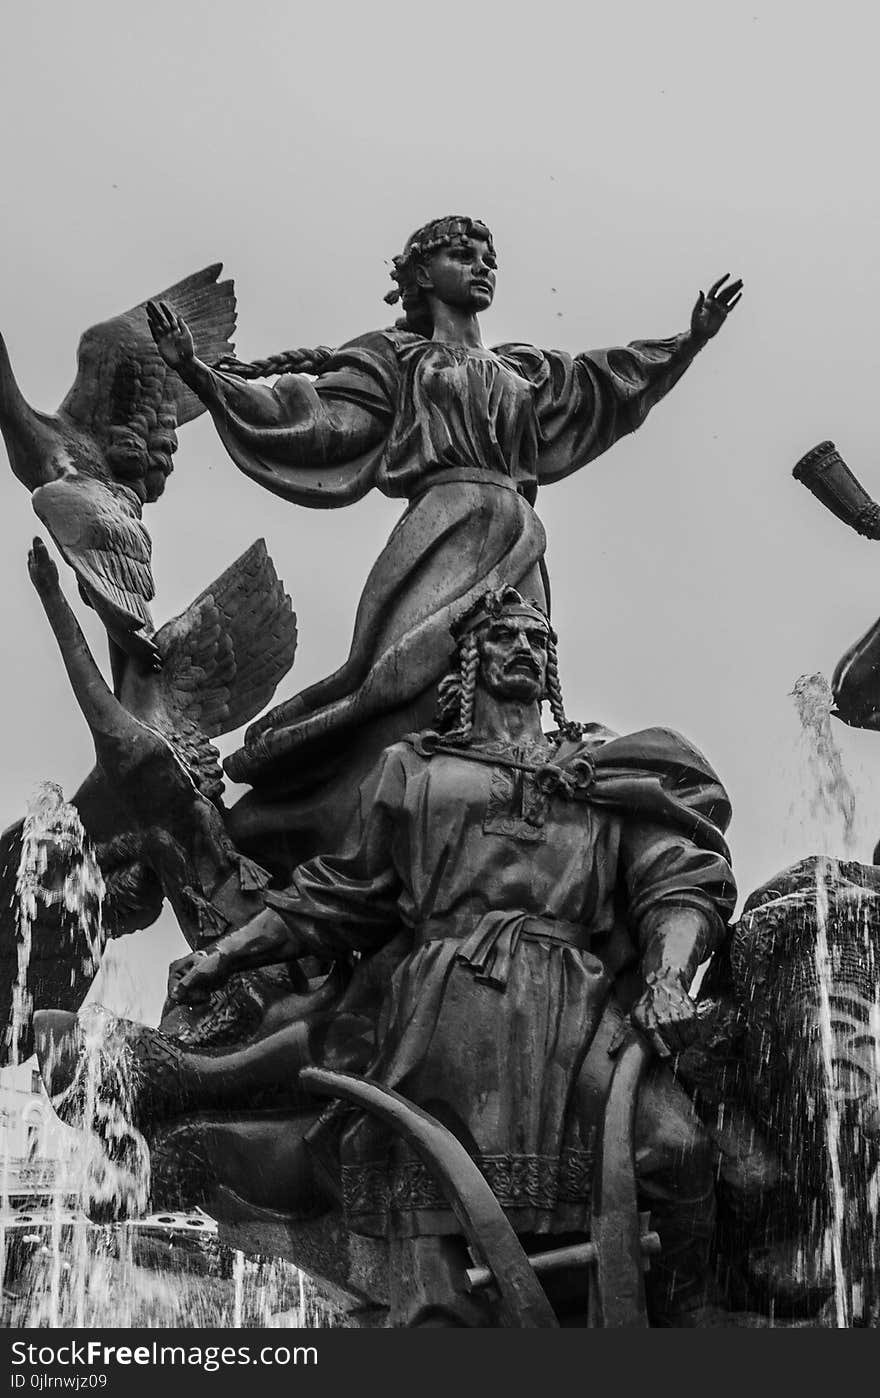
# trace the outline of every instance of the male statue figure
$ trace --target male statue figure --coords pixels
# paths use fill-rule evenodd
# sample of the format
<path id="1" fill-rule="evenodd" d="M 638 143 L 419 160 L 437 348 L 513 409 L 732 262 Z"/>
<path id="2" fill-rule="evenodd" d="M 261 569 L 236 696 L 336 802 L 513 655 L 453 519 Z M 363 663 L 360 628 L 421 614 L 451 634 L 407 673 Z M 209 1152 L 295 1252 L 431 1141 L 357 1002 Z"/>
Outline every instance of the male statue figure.
<path id="1" fill-rule="evenodd" d="M 669 730 L 650 729 L 624 739 L 568 722 L 563 711 L 554 634 L 543 611 L 509 587 L 487 594 L 455 625 L 455 671 L 441 686 L 438 731 L 414 735 L 386 750 L 363 790 L 357 839 L 342 857 L 312 859 L 298 868 L 286 892 L 266 894 L 267 911 L 181 965 L 174 997 L 195 1001 L 237 969 L 311 955 L 367 958 L 396 938 L 404 947 L 384 994 L 368 1076 L 399 1092 L 449 1126 L 475 1158 L 521 1237 L 588 1233 L 592 1145 L 618 1047 L 635 1026 L 657 1051 L 639 1096 L 635 1156 L 641 1208 L 649 1209 L 663 1248 L 647 1279 L 652 1324 L 688 1324 L 701 1304 L 714 1217 L 713 1148 L 665 1061 L 686 1043 L 697 1012 L 688 992 L 696 968 L 722 940 L 735 893 L 722 832 L 730 813 L 724 790 L 701 754 Z M 392 1324 L 491 1324 L 463 1288 L 464 1249 L 455 1218 L 421 1163 L 373 1120 L 347 1110 L 313 1132 L 312 1147 L 341 1161 L 341 1190 L 351 1229 L 392 1240 L 391 1268 L 398 1281 Z M 542 732 L 541 703 L 547 698 L 559 732 Z"/>

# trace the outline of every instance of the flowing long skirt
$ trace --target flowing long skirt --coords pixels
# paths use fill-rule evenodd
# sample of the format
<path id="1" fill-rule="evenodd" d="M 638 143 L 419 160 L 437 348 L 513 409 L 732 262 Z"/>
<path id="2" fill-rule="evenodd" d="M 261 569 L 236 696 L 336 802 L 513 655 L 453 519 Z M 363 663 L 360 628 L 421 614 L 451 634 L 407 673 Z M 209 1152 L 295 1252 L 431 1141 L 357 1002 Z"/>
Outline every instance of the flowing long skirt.
<path id="1" fill-rule="evenodd" d="M 435 484 L 408 506 L 369 576 L 358 608 L 349 658 L 335 673 L 273 709 L 249 730 L 245 745 L 226 761 L 228 776 L 256 788 L 231 813 L 232 836 L 246 845 L 274 832 L 286 832 L 292 839 L 290 858 L 332 848 L 354 810 L 358 786 L 385 746 L 432 722 L 436 686 L 448 669 L 452 648 L 449 626 L 486 590 L 510 584 L 548 605 L 542 564 L 546 541 L 543 526 L 529 503 L 515 491 L 488 478 L 484 481 L 454 481 Z"/>

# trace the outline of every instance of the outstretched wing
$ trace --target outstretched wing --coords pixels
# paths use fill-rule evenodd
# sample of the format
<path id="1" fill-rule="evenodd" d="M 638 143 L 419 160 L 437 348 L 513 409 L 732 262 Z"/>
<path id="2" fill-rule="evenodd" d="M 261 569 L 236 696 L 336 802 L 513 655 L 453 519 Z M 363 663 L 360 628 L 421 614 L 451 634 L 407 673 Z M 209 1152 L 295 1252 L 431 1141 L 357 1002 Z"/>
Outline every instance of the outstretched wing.
<path id="1" fill-rule="evenodd" d="M 119 699 L 133 714 L 163 731 L 176 746 L 204 794 L 215 800 L 223 787 L 218 754 L 208 739 L 232 730 L 251 720 L 271 699 L 279 682 L 293 665 L 297 641 L 296 616 L 264 543 L 260 538 L 190 605 L 185 612 L 162 627 L 153 639 L 162 657 L 162 670 L 152 675 L 129 667 L 124 677 Z"/>
<path id="2" fill-rule="evenodd" d="M 152 340 L 143 303 L 86 331 L 79 344 L 77 378 L 58 412 L 97 440 L 116 479 L 134 489 L 142 500 L 152 502 L 162 493 L 177 445 L 175 429 L 203 413 L 204 405 L 162 359 Z M 166 301 L 185 319 L 193 333 L 197 356 L 210 364 L 233 350 L 231 338 L 237 318 L 233 281 L 217 282 L 223 265 L 218 263 L 190 276 L 152 298 Z"/>
<path id="3" fill-rule="evenodd" d="M 155 594 L 151 568 L 151 540 L 141 521 L 139 504 L 131 493 L 112 488 L 92 477 L 72 474 L 38 488 L 32 495 L 33 507 L 77 577 L 83 597 L 94 607 L 112 634 L 154 630 L 149 604 Z"/>

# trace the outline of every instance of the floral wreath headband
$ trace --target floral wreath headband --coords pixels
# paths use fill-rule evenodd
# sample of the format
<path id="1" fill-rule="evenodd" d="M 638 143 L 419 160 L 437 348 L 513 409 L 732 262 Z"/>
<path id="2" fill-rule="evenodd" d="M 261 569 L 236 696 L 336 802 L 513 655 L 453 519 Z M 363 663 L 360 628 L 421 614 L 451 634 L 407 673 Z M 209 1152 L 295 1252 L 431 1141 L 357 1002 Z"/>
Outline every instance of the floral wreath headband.
<path id="1" fill-rule="evenodd" d="M 415 265 L 431 253 L 440 248 L 463 242 L 470 238 L 478 238 L 486 241 L 493 256 L 495 252 L 491 231 L 481 220 L 460 216 L 448 216 L 429 223 L 414 232 L 408 240 L 403 253 L 393 258 L 393 267 L 390 275 L 397 285 L 384 296 L 386 304 L 396 304 L 413 284 Z"/>

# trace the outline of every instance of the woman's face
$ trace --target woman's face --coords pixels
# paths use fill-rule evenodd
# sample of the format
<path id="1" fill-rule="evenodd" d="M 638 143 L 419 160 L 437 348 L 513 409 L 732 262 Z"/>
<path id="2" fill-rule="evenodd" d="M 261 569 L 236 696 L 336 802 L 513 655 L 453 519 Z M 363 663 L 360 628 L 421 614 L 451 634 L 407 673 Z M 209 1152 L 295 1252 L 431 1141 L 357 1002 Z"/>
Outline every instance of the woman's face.
<path id="1" fill-rule="evenodd" d="M 487 240 L 475 237 L 464 237 L 452 244 L 436 249 L 416 271 L 418 284 L 425 293 L 432 294 L 448 306 L 476 313 L 486 310 L 492 304 L 495 290 L 497 261 Z"/>

